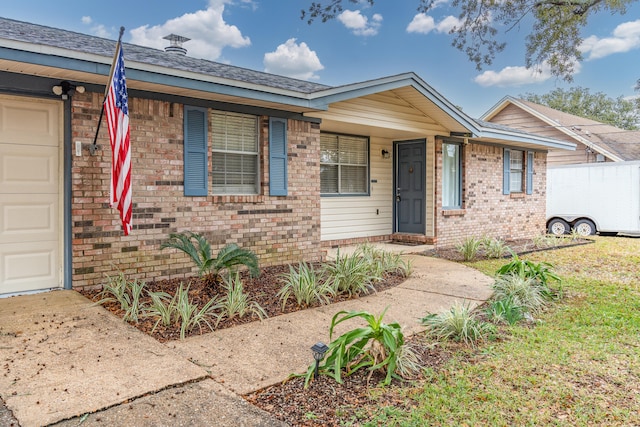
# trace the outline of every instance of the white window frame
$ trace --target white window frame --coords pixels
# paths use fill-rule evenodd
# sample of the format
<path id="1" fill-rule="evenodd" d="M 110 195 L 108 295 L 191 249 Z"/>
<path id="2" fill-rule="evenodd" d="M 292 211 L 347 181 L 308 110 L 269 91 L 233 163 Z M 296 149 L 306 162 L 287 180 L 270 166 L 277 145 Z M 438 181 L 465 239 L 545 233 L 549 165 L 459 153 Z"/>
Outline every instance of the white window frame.
<path id="1" fill-rule="evenodd" d="M 442 143 L 442 205 L 443 209 L 462 209 L 462 144 L 448 141 Z"/>
<path id="2" fill-rule="evenodd" d="M 525 151 L 521 150 L 511 149 L 510 160 L 509 158 L 510 163 L 509 168 L 510 166 L 509 189 L 510 193 L 525 193 Z M 519 153 L 520 158 L 515 158 L 514 153 Z M 519 188 L 516 187 L 519 180 Z"/>
<path id="3" fill-rule="evenodd" d="M 321 153 L 320 157 L 321 177 L 321 196 L 368 196 L 370 193 L 369 181 L 370 161 L 370 141 L 368 137 L 354 135 L 350 135 L 327 133 L 321 133 Z M 358 192 L 350 192 L 343 188 L 342 178 L 343 176 L 343 168 L 351 167 L 364 168 L 364 173 L 362 185 L 364 191 Z M 347 162 L 345 148 L 351 139 L 351 141 L 357 140 L 364 144 L 364 156 L 365 160 L 364 163 L 359 163 Z M 323 191 L 322 181 L 323 173 L 323 167 L 335 167 L 337 171 L 337 191 Z M 327 138 L 336 138 L 336 152 L 332 155 L 322 149 L 322 137 Z M 341 148 L 341 142 L 345 147 Z"/>
<path id="4" fill-rule="evenodd" d="M 259 117 L 252 115 L 224 111 L 212 110 L 211 115 L 212 137 L 212 191 L 214 195 L 259 195 L 260 185 L 259 138 Z M 240 169 L 233 170 L 228 161 L 235 157 L 235 161 L 240 159 L 239 165 Z M 245 165 L 252 165 L 254 172 L 248 173 L 243 170 Z M 241 182 L 228 182 L 233 177 Z M 245 177 L 253 177 L 252 180 L 245 181 Z M 219 168 L 221 159 L 223 163 L 222 168 Z"/>

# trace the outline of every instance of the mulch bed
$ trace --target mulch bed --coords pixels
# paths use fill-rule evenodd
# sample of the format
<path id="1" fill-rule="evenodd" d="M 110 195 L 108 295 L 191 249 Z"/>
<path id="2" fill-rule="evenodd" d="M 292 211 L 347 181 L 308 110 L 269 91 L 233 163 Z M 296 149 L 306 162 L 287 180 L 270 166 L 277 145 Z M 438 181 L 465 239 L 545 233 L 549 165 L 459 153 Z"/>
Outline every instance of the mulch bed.
<path id="1" fill-rule="evenodd" d="M 382 372 L 374 372 L 370 378 L 368 370 L 361 370 L 343 378 L 344 384 L 337 384 L 332 378 L 322 375 L 304 389 L 304 378 L 297 377 L 244 396 L 247 401 L 270 413 L 275 417 L 293 426 L 321 426 L 358 425 L 371 418 L 383 408 L 390 406 L 400 410 L 410 410 L 416 404 L 411 399 L 403 396 L 399 389 L 415 385 L 420 379 L 409 381 L 394 379 L 391 385 L 383 388 L 377 385 L 385 378 Z M 302 309 L 291 303 L 284 308 L 276 295 L 282 285 L 280 275 L 289 271 L 288 265 L 262 268 L 258 278 L 243 277 L 245 291 L 272 317 Z M 458 343 L 434 343 L 427 340 L 421 333 L 406 339 L 417 354 L 422 366 L 437 371 L 455 354 L 464 354 L 473 363 L 475 350 Z M 210 278 L 191 278 L 160 281 L 147 283 L 148 290 L 162 291 L 172 294 L 182 281 L 190 284 L 190 297 L 201 306 L 214 296 L 221 295 L 224 290 L 219 283 L 212 282 Z M 585 239 L 564 239 L 556 247 L 536 248 L 530 240 L 510 241 L 505 243 L 516 253 L 521 254 L 539 250 L 548 250 L 584 244 L 593 242 Z M 133 325 L 162 342 L 179 339 L 179 329 L 157 327 L 152 334 L 153 320 L 147 319 Z M 459 261 L 463 258 L 455 248 L 426 251 L 423 255 Z M 401 283 L 405 279 L 398 275 L 388 275 L 385 280 L 376 285 L 377 292 Z M 217 328 L 225 328 L 259 319 L 255 317 L 221 321 Z M 106 304 L 105 308 L 119 316 L 123 314 L 115 304 Z M 97 290 L 82 292 L 91 299 L 96 298 Z M 188 335 L 197 335 L 202 332 L 197 328 Z M 344 295 L 331 301 L 336 302 L 347 299 Z M 476 259 L 485 258 L 481 251 Z"/>
<path id="2" fill-rule="evenodd" d="M 349 376 L 343 378 L 343 384 L 339 384 L 330 377 L 322 375 L 311 381 L 305 390 L 303 377 L 295 377 L 284 382 L 244 396 L 246 400 L 292 426 L 325 426 L 356 425 L 373 417 L 381 408 L 390 406 L 409 411 L 414 404 L 412 400 L 400 396 L 399 389 L 415 384 L 419 378 L 409 381 L 394 379 L 390 386 L 383 388 L 376 386 L 384 380 L 384 373 L 375 370 L 369 378 L 369 370 L 359 370 Z M 423 336 L 417 334 L 407 341 L 417 355 L 422 366 L 436 370 L 440 368 L 448 361 L 452 354 L 462 347 L 458 344 L 448 344 L 443 346 L 427 342 Z"/>
<path id="3" fill-rule="evenodd" d="M 289 266 L 274 266 L 261 268 L 261 274 L 256 278 L 249 277 L 247 273 L 241 273 L 244 291 L 250 296 L 250 300 L 255 301 L 264 309 L 268 317 L 272 317 L 301 310 L 309 307 L 298 307 L 291 297 L 288 304 L 283 309 L 281 300 L 276 296 L 283 284 L 281 274 L 289 272 Z M 217 282 L 210 276 L 205 276 L 146 282 L 145 289 L 155 292 L 162 291 L 174 295 L 180 284 L 189 285 L 189 297 L 192 303 L 197 304 L 200 309 L 212 298 L 224 296 L 225 290 L 222 283 Z M 159 324 L 154 331 L 155 318 L 141 318 L 138 323 L 130 323 L 137 328 L 161 342 L 180 339 L 180 329 L 178 324 L 167 327 Z M 241 318 L 223 319 L 217 324 L 216 329 L 222 329 L 260 320 L 255 314 Z M 375 291 L 380 291 L 397 285 L 406 279 L 398 274 L 387 274 L 382 281 L 374 284 Z M 119 317 L 123 317 L 124 313 L 117 302 L 108 302 L 103 304 L 104 308 Z M 99 290 L 92 289 L 80 291 L 83 295 L 93 301 L 99 301 Z M 187 337 L 211 332 L 205 324 L 204 329 L 196 328 L 187 333 Z M 339 295 L 331 299 L 331 304 L 349 299 L 346 295 Z M 152 301 L 144 292 L 140 302 L 147 304 Z"/>

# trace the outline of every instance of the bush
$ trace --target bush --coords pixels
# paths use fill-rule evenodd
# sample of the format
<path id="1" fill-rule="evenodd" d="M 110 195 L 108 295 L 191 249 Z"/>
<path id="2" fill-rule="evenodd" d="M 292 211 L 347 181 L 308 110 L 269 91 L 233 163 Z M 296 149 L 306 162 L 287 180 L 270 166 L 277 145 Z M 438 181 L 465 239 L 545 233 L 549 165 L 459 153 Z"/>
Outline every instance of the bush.
<path id="1" fill-rule="evenodd" d="M 483 242 L 483 248 L 485 253 L 488 258 L 501 258 L 508 253 L 510 249 L 503 240 L 495 238 L 486 238 Z"/>
<path id="2" fill-rule="evenodd" d="M 243 283 L 238 273 L 229 278 L 225 278 L 225 283 L 226 295 L 220 299 L 216 307 L 221 310 L 220 314 L 220 318 L 225 317 L 230 320 L 236 317 L 241 318 L 248 314 L 256 314 L 261 320 L 268 316 L 263 308 L 255 301 L 251 301 L 248 294 L 243 291 Z"/>
<path id="3" fill-rule="evenodd" d="M 525 311 L 533 313 L 540 311 L 551 297 L 550 290 L 532 278 L 519 275 L 514 273 L 502 275 L 497 277 L 493 285 L 494 294 L 494 298 L 499 301 L 504 300 L 510 300 L 513 305 L 521 307 Z"/>
<path id="4" fill-rule="evenodd" d="M 373 282 L 382 280 L 382 276 L 377 264 L 363 256 L 357 251 L 351 255 L 347 255 L 341 256 L 338 250 L 335 261 L 326 265 L 324 270 L 327 275 L 327 280 L 336 293 L 345 293 L 349 296 L 358 295 L 374 290 Z"/>
<path id="5" fill-rule="evenodd" d="M 333 316 L 330 328 L 330 340 L 333 336 L 334 329 L 338 324 L 353 318 L 359 318 L 366 321 L 366 326 L 348 331 L 331 342 L 323 364 L 318 371 L 335 379 L 338 383 L 342 383 L 343 370 L 348 375 L 362 368 L 367 368 L 372 371 L 380 369 L 387 373 L 382 385 L 389 385 L 393 377 L 412 374 L 418 369 L 417 359 L 409 347 L 405 344 L 401 326 L 397 323 L 386 324 L 382 322 L 386 310 L 378 318 L 365 311 L 341 311 Z M 306 373 L 305 388 L 314 374 L 315 365 L 311 365 Z"/>
<path id="6" fill-rule="evenodd" d="M 540 283 L 540 284 L 549 290 L 549 281 L 554 280 L 559 284 L 561 284 L 561 279 L 552 271 L 553 265 L 549 263 L 543 262 L 537 263 L 527 260 L 520 259 L 516 254 L 512 252 L 512 261 L 504 265 L 497 270 L 497 275 L 517 275 L 525 278 L 529 278 Z"/>
<path id="7" fill-rule="evenodd" d="M 126 321 L 138 322 L 140 315 L 144 308 L 140 301 L 140 297 L 145 286 L 145 282 L 136 280 L 131 282 L 125 278 L 124 273 L 120 272 L 116 277 L 107 276 L 107 283 L 103 285 L 103 289 L 98 295 L 99 299 L 95 304 L 104 304 L 108 302 L 116 302 L 120 305 L 120 309 L 124 311 L 123 320 Z"/>
<path id="8" fill-rule="evenodd" d="M 375 276 L 381 276 L 388 273 L 397 273 L 404 277 L 408 277 L 411 273 L 411 261 L 403 259 L 401 254 L 382 250 L 375 248 L 373 245 L 365 244 L 358 247 L 356 253 L 367 259 L 372 266 L 372 271 Z"/>
<path id="9" fill-rule="evenodd" d="M 289 266 L 289 273 L 285 273 L 281 276 L 284 280 L 284 284 L 277 294 L 281 301 L 283 309 L 290 298 L 293 297 L 296 301 L 298 307 L 304 307 L 309 306 L 314 303 L 324 304 L 329 303 L 329 297 L 335 293 L 333 288 L 324 279 L 322 273 L 316 272 L 312 265 L 304 263 L 299 263 L 297 270 L 292 266 Z"/>
<path id="10" fill-rule="evenodd" d="M 456 301 L 450 310 L 437 314 L 429 314 L 421 319 L 421 323 L 427 327 L 426 334 L 439 340 L 450 340 L 461 341 L 473 347 L 477 341 L 482 340 L 486 332 L 488 332 L 488 325 L 478 320 L 470 307 L 470 303 L 464 304 Z"/>
<path id="11" fill-rule="evenodd" d="M 477 238 L 478 237 L 470 236 L 456 246 L 456 248 L 462 256 L 464 261 L 472 261 L 477 255 L 482 245 L 482 240 Z"/>
<path id="12" fill-rule="evenodd" d="M 232 273 L 235 267 L 242 265 L 246 266 L 252 276 L 258 276 L 260 272 L 256 255 L 249 250 L 240 248 L 235 244 L 228 244 L 219 251 L 216 257 L 212 256 L 210 244 L 203 235 L 196 233 L 187 231 L 182 233 L 172 233 L 167 241 L 161 244 L 161 249 L 168 248 L 172 248 L 180 250 L 186 253 L 198 268 L 198 274 L 202 276 L 208 273 L 219 275 L 224 269 L 228 273 Z"/>
<path id="13" fill-rule="evenodd" d="M 522 307 L 516 304 L 512 298 L 507 298 L 503 299 L 494 299 L 490 304 L 486 310 L 487 317 L 497 323 L 505 323 L 510 325 L 514 325 L 523 319 L 524 315 Z"/>

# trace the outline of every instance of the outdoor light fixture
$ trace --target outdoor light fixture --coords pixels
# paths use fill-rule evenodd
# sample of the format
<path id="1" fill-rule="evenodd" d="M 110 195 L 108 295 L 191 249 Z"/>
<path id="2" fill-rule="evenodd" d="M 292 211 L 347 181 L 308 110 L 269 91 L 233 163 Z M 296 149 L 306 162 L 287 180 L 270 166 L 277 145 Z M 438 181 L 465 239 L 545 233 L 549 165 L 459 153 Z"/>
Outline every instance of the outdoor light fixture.
<path id="1" fill-rule="evenodd" d="M 390 158 L 390 152 L 388 150 L 384 149 L 383 148 L 381 152 L 382 158 L 388 159 L 386 158 Z"/>
<path id="2" fill-rule="evenodd" d="M 85 86 L 76 86 L 65 80 L 60 83 L 59 85 L 53 86 L 52 90 L 54 94 L 60 96 L 64 100 L 68 99 L 71 94 L 72 96 L 74 92 L 83 93 L 85 92 Z"/>
<path id="3" fill-rule="evenodd" d="M 319 374 L 319 363 L 323 358 L 328 349 L 327 345 L 321 342 L 317 342 L 319 343 L 314 344 L 311 348 L 315 362 L 315 369 L 314 378 L 317 378 Z"/>

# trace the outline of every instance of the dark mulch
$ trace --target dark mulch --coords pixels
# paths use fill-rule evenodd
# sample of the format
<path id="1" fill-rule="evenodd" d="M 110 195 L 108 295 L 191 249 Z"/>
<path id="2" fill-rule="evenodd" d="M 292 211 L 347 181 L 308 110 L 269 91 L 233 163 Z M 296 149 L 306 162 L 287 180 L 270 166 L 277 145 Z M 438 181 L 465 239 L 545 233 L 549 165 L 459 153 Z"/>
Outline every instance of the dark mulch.
<path id="1" fill-rule="evenodd" d="M 356 425 L 373 417 L 381 408 L 390 406 L 403 410 L 410 410 L 415 403 L 410 399 L 402 396 L 399 392 L 401 388 L 413 385 L 419 378 L 412 380 L 404 380 L 394 379 L 389 387 L 378 386 L 384 379 L 384 373 L 376 370 L 369 376 L 369 371 L 362 369 L 343 379 L 343 384 L 339 384 L 332 378 L 324 375 L 312 380 L 306 389 L 304 386 L 304 377 L 294 377 L 284 382 L 244 396 L 246 400 L 292 426 L 325 426 Z M 422 366 L 436 370 L 443 366 L 460 346 L 454 343 L 443 346 L 435 344 L 428 344 L 423 336 L 419 335 L 409 338 L 408 343 L 416 353 Z"/>
<path id="2" fill-rule="evenodd" d="M 247 273 L 242 274 L 243 287 L 246 293 L 263 308 L 269 317 L 297 311 L 309 307 L 298 307 L 290 297 L 288 304 L 283 309 L 281 300 L 276 296 L 283 283 L 280 275 L 289 272 L 289 266 L 274 266 L 261 268 L 261 274 L 256 278 L 249 277 Z M 195 277 L 146 282 L 145 289 L 155 292 L 162 291 L 174 295 L 180 284 L 189 285 L 189 295 L 191 302 L 197 304 L 200 309 L 213 297 L 221 297 L 226 293 L 222 283 L 209 276 L 201 277 Z M 138 323 L 131 324 L 161 342 L 180 339 L 180 325 L 173 325 L 166 327 L 159 325 L 153 330 L 155 319 L 149 318 L 141 318 Z M 216 329 L 222 329 L 260 320 L 255 314 L 241 318 L 228 319 L 224 318 L 217 324 Z M 398 274 L 387 274 L 383 281 L 374 284 L 375 291 L 380 291 L 397 285 L 406 279 Z M 123 317 L 124 313 L 116 302 L 108 302 L 102 305 L 118 317 Z M 99 290 L 94 289 L 81 291 L 83 295 L 94 301 L 99 301 Z M 203 329 L 195 328 L 186 335 L 191 336 L 211 332 L 206 325 Z M 331 304 L 349 299 L 346 295 L 338 295 L 332 299 Z M 141 302 L 145 304 L 152 302 L 145 292 L 141 298 Z"/>
<path id="3" fill-rule="evenodd" d="M 522 255 L 535 252 L 553 250 L 593 243 L 595 242 L 587 238 L 556 237 L 555 245 L 545 246 L 538 246 L 530 239 L 522 239 L 505 241 L 505 245 L 518 255 Z M 431 249 L 422 253 L 422 255 L 450 260 L 458 262 L 463 261 L 463 257 L 459 251 L 454 247 L 444 247 L 446 248 Z M 474 260 L 481 260 L 489 258 L 481 248 Z M 511 258 L 511 253 L 505 253 L 504 258 Z M 549 237 L 550 242 L 555 238 Z"/>

